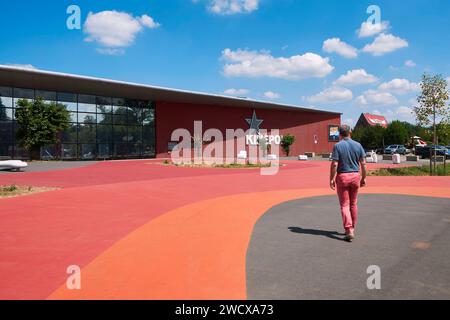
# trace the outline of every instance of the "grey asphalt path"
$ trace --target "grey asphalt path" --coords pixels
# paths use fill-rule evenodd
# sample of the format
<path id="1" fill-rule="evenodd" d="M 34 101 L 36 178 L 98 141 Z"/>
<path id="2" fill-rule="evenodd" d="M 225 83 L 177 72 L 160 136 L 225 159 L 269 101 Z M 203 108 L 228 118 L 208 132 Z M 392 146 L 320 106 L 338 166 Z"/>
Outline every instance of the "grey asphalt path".
<path id="1" fill-rule="evenodd" d="M 356 233 L 357 239 L 352 243 L 342 241 L 343 229 L 336 196 L 326 196 L 287 202 L 272 208 L 255 225 L 247 255 L 247 287 L 249 299 L 446 299 L 450 299 L 450 199 L 391 195 L 362 195 L 359 200 L 360 218 Z M 367 285 L 367 268 L 372 265 L 380 266 L 381 273 L 381 290 L 368 290 Z"/>
<path id="2" fill-rule="evenodd" d="M 98 161 L 33 161 L 28 163 L 28 167 L 20 171 L 25 172 L 43 172 L 48 171 L 65 169 L 82 167 L 86 166 L 91 165 Z M 0 170 L 0 174 L 17 174 L 17 172 L 9 170 Z"/>

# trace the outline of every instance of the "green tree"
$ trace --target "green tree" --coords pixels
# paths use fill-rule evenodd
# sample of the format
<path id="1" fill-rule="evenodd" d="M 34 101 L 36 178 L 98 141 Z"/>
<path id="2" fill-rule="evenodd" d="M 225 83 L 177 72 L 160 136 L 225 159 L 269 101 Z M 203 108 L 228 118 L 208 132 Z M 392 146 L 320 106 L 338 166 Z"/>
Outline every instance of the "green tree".
<path id="1" fill-rule="evenodd" d="M 414 107 L 414 111 L 418 124 L 425 126 L 433 126 L 433 143 L 436 144 L 437 140 L 437 124 L 445 124 L 450 122 L 450 109 L 447 103 L 449 96 L 447 81 L 440 75 L 430 76 L 424 73 L 421 84 L 422 93 L 417 97 L 418 106 Z"/>
<path id="2" fill-rule="evenodd" d="M 442 145 L 450 145 L 450 124 L 446 123 L 440 123 L 436 125 L 436 130 L 438 138 L 438 143 Z"/>
<path id="3" fill-rule="evenodd" d="M 432 128 L 428 127 L 424 127 L 419 125 L 417 125 L 415 135 L 420 137 L 426 142 L 431 144 L 433 139 Z"/>
<path id="4" fill-rule="evenodd" d="M 16 136 L 19 141 L 21 146 L 29 151 L 32 159 L 40 159 L 40 148 L 45 145 L 58 143 L 59 139 L 57 134 L 69 127 L 70 116 L 69 112 L 64 105 L 55 103 L 46 103 L 40 97 L 32 102 L 22 98 L 18 102 L 18 108 L 15 113 L 16 120 L 19 126 Z"/>
<path id="5" fill-rule="evenodd" d="M 400 121 L 392 121 L 388 126 L 385 132 L 384 140 L 386 145 L 395 144 L 406 144 L 409 140 L 409 134 L 408 129 L 404 123 Z"/>
<path id="6" fill-rule="evenodd" d="M 422 77 L 422 80 L 420 85 L 422 92 L 417 98 L 418 106 L 414 107 L 414 111 L 418 124 L 426 126 L 432 126 L 433 130 L 433 144 L 436 145 L 438 140 L 437 124 L 445 124 L 449 123 L 450 117 L 450 109 L 447 103 L 449 96 L 448 85 L 446 80 L 440 75 L 431 76 L 425 73 Z M 430 161 L 430 175 L 433 175 L 433 167 Z M 436 163 L 434 160 L 434 171 L 436 171 Z M 436 156 L 436 149 L 435 151 L 434 150 Z"/>
<path id="7" fill-rule="evenodd" d="M 290 153 L 290 149 L 292 145 L 295 141 L 295 136 L 289 134 L 285 134 L 287 135 L 284 135 L 281 141 L 281 145 L 287 157 Z"/>
<path id="8" fill-rule="evenodd" d="M 375 125 L 377 126 L 360 127 L 354 130 L 352 134 L 352 139 L 361 143 L 362 146 L 367 149 L 371 149 L 375 150 L 375 149 L 383 147 L 383 141 L 386 129 L 379 125 Z"/>

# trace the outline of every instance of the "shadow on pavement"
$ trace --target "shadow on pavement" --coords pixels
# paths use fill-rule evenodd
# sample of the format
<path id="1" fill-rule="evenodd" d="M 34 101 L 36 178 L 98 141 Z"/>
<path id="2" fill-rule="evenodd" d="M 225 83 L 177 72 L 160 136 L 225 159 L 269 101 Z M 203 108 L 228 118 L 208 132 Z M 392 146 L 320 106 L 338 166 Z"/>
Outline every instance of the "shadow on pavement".
<path id="1" fill-rule="evenodd" d="M 345 236 L 345 234 L 334 231 L 319 230 L 313 229 L 305 229 L 298 227 L 289 227 L 288 229 L 292 232 L 302 234 L 313 235 L 320 236 L 324 236 L 332 239 L 342 241 L 346 241 L 342 238 L 338 237 L 339 236 Z"/>

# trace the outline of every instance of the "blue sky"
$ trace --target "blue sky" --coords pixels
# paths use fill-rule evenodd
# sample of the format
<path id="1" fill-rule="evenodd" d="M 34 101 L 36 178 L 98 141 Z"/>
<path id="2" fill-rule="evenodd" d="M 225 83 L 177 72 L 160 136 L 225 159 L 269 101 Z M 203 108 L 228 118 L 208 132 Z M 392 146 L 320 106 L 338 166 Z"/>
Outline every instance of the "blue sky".
<path id="1" fill-rule="evenodd" d="M 418 93 L 418 83 L 423 72 L 440 73 L 445 77 L 450 77 L 450 0 L 375 1 L 353 0 L 344 1 L 258 0 L 195 0 L 61 1 L 9 1 L 2 4 L 0 64 L 32 66 L 39 69 L 87 75 L 213 93 L 223 93 L 343 112 L 343 121 L 354 124 L 361 112 L 382 113 L 390 119 L 413 120 L 410 110 Z M 78 5 L 81 10 L 81 30 L 69 30 L 66 25 L 68 5 Z M 371 16 L 366 11 L 372 3 L 380 8 L 381 21 L 361 26 Z"/>

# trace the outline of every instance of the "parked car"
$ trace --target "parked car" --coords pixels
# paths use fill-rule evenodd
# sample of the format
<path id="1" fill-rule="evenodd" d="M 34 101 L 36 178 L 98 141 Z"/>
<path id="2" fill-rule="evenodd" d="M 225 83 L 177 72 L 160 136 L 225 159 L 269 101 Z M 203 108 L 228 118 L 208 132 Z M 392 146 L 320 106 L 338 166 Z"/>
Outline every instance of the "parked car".
<path id="1" fill-rule="evenodd" d="M 407 149 L 402 145 L 390 145 L 384 149 L 384 154 L 399 154 L 404 155 L 407 153 Z"/>
<path id="2" fill-rule="evenodd" d="M 436 155 L 439 156 L 444 156 L 447 158 L 445 159 L 450 159 L 450 149 L 444 146 L 438 145 L 428 145 L 426 146 L 421 148 L 416 151 L 423 159 L 428 158 L 430 158 L 430 153 L 434 155 L 434 150 L 436 150 Z"/>
<path id="3" fill-rule="evenodd" d="M 414 150 L 414 154 L 417 156 L 422 156 L 423 150 L 423 148 L 426 146 L 415 146 Z"/>

